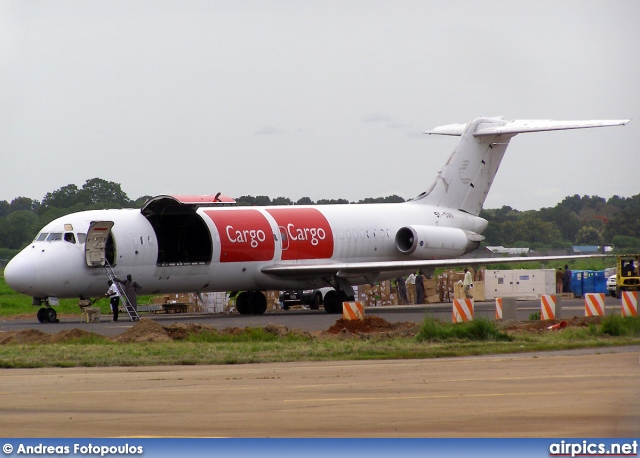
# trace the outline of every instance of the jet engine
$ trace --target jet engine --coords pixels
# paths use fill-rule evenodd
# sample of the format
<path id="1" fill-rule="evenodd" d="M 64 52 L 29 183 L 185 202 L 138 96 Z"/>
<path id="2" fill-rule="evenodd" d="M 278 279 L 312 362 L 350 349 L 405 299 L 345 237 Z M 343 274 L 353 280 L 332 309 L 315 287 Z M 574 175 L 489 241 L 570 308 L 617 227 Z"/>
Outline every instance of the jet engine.
<path id="1" fill-rule="evenodd" d="M 396 247 L 400 252 L 413 258 L 421 259 L 459 257 L 476 249 L 485 237 L 473 232 L 457 228 L 414 225 L 402 227 L 396 234 L 395 241 Z"/>

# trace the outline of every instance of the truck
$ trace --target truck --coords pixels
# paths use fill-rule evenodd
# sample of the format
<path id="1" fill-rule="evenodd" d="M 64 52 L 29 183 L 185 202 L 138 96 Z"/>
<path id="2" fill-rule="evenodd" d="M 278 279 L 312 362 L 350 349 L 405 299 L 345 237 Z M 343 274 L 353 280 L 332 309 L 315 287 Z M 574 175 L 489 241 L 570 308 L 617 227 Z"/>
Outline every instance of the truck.
<path id="1" fill-rule="evenodd" d="M 292 305 L 299 305 L 308 306 L 310 309 L 315 310 L 319 309 L 320 305 L 324 305 L 324 298 L 327 292 L 334 290 L 334 288 L 328 287 L 306 290 L 293 290 L 281 291 L 279 298 L 279 302 L 281 303 L 284 310 L 288 310 Z"/>
<path id="2" fill-rule="evenodd" d="M 640 254 L 629 254 L 625 255 L 617 255 L 616 290 L 615 296 L 620 296 L 621 291 L 640 291 Z"/>

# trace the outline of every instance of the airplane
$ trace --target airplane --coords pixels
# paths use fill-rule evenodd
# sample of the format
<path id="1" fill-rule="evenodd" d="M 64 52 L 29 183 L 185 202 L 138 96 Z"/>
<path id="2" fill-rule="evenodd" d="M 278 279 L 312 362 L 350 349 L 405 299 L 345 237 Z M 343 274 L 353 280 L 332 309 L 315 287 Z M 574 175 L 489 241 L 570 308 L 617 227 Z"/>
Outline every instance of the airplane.
<path id="1" fill-rule="evenodd" d="M 551 120 L 504 120 L 500 117 L 479 117 L 468 123 L 440 126 L 424 133 L 460 137 L 459 143 L 429 189 L 404 203 L 248 207 L 234 206 L 235 200 L 219 193 L 214 195 L 160 195 L 148 200 L 141 209 L 116 209 L 83 211 L 58 218 L 42 228 L 34 240 L 8 263 L 4 273 L 7 284 L 16 291 L 31 296 L 35 306 L 42 306 L 38 313 L 39 322 L 56 322 L 56 311 L 50 306 L 60 298 L 103 295 L 107 288 L 107 274 L 123 278 L 129 273 L 142 287 L 141 294 L 161 294 L 187 292 L 237 291 L 236 308 L 240 314 L 263 314 L 267 306 L 264 290 L 310 289 L 330 286 L 335 289 L 325 294 L 324 307 L 328 313 L 342 313 L 342 303 L 354 297 L 353 286 L 393 278 L 420 270 L 432 275 L 435 268 L 496 263 L 496 258 L 459 259 L 479 247 L 488 222 L 479 215 L 510 140 L 521 133 L 627 125 L 630 120 L 559 121 Z M 567 256 L 499 258 L 499 263 L 567 259 Z"/>

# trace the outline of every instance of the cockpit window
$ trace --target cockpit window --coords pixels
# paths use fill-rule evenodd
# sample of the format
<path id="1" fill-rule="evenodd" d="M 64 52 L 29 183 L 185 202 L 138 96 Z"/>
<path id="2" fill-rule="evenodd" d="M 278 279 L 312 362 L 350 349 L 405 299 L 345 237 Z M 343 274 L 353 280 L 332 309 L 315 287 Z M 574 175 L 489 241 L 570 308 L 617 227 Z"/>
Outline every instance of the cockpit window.
<path id="1" fill-rule="evenodd" d="M 48 233 L 40 233 L 37 238 L 36 241 L 45 241 L 48 235 Z"/>
<path id="2" fill-rule="evenodd" d="M 68 232 L 64 234 L 64 240 L 67 242 L 74 244 L 76 243 L 75 236 L 72 232 Z"/>
<path id="3" fill-rule="evenodd" d="M 86 233 L 79 233 L 77 234 L 78 238 L 78 242 L 81 244 L 85 243 L 86 239 Z"/>
<path id="4" fill-rule="evenodd" d="M 55 241 L 61 241 L 62 239 L 62 233 L 50 233 L 46 240 L 50 242 Z"/>

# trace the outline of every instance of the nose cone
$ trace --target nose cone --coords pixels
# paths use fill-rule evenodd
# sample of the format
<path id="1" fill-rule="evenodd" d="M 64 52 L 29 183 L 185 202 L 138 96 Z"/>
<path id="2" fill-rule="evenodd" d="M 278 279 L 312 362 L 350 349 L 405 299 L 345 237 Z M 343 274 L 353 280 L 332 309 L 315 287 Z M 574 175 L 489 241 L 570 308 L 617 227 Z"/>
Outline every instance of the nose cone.
<path id="1" fill-rule="evenodd" d="M 6 283 L 14 290 L 27 295 L 33 288 L 36 276 L 35 268 L 30 259 L 27 259 L 19 254 L 10 261 L 5 268 L 4 275 Z"/>

